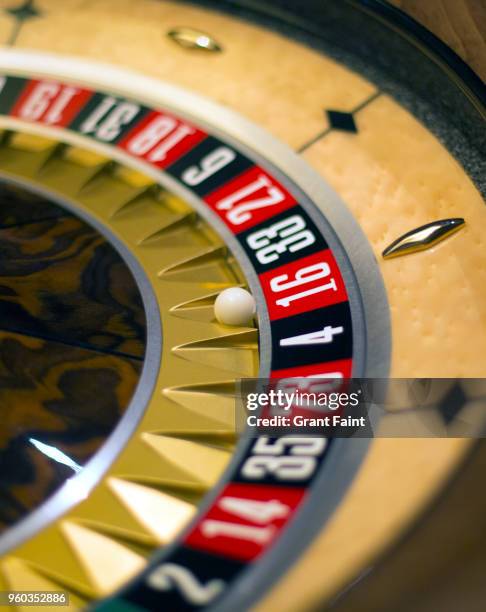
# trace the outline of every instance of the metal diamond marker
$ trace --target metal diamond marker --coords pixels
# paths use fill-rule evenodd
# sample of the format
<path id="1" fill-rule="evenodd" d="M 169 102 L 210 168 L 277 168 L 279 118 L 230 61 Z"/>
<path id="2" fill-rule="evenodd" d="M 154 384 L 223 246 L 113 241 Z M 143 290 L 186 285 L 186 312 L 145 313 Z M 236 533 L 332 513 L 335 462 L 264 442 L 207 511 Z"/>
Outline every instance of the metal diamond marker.
<path id="1" fill-rule="evenodd" d="M 467 402 L 467 398 L 460 384 L 455 384 L 446 396 L 441 401 L 439 405 L 439 410 L 445 423 L 448 425 L 455 420 L 457 416 L 462 410 Z"/>
<path id="2" fill-rule="evenodd" d="M 327 115 L 329 122 L 331 128 L 342 131 L 353 133 L 357 133 L 358 131 L 353 115 L 351 113 L 343 112 L 332 110 L 327 110 Z"/>
<path id="3" fill-rule="evenodd" d="M 16 20 L 21 21 L 25 21 L 31 18 L 38 17 L 41 13 L 38 9 L 34 7 L 34 3 L 33 0 L 27 0 L 23 4 L 18 7 L 5 9 L 5 13 L 6 12 L 13 16 Z"/>

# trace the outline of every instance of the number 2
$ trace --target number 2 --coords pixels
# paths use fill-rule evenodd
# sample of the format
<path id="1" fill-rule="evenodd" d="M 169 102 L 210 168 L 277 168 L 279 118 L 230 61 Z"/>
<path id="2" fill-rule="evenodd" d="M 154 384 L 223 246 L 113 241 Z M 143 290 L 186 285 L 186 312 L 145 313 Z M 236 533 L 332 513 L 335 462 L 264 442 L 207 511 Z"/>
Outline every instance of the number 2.
<path id="1" fill-rule="evenodd" d="M 208 604 L 218 596 L 224 589 L 226 585 L 224 581 L 219 579 L 214 579 L 209 581 L 205 584 L 201 584 L 193 574 L 186 568 L 173 563 L 165 563 L 150 573 L 147 579 L 147 584 L 155 590 L 162 591 L 168 591 L 174 588 L 178 588 L 185 600 L 193 604 L 202 606 Z"/>

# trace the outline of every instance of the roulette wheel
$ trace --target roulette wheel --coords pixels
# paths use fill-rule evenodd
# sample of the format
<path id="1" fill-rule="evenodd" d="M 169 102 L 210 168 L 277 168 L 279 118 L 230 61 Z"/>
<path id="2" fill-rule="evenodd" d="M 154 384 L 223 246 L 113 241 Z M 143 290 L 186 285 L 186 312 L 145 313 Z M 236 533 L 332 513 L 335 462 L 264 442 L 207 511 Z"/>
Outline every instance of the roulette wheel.
<path id="1" fill-rule="evenodd" d="M 486 501 L 481 486 L 485 457 L 483 443 L 461 435 L 457 415 L 484 413 L 486 328 L 484 219 L 484 89 L 478 76 L 436 37 L 386 2 L 368 0 L 286 1 L 217 0 L 191 2 L 107 0 L 2 0 L 0 22 L 0 342 L 0 589 L 7 604 L 23 610 L 33 605 L 129 612 L 140 610 L 297 610 L 482 609 L 484 556 L 481 551 Z M 236 427 L 235 406 L 239 379 L 261 378 L 451 379 L 429 417 L 447 427 L 450 435 L 360 438 L 249 435 Z M 385 413 L 378 427 L 416 417 L 418 410 Z M 223 294 L 230 302 L 216 309 Z"/>

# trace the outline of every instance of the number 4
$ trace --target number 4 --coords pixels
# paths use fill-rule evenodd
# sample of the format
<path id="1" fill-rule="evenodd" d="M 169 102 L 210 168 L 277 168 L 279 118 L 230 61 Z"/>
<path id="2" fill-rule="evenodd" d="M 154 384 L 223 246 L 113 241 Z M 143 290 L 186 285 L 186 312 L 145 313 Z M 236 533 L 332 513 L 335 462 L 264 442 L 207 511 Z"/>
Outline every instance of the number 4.
<path id="1" fill-rule="evenodd" d="M 286 338 L 280 340 L 280 346 L 293 346 L 315 344 L 326 344 L 332 342 L 335 335 L 343 333 L 344 329 L 342 326 L 334 327 L 328 325 L 321 330 L 314 332 L 308 333 Z"/>

